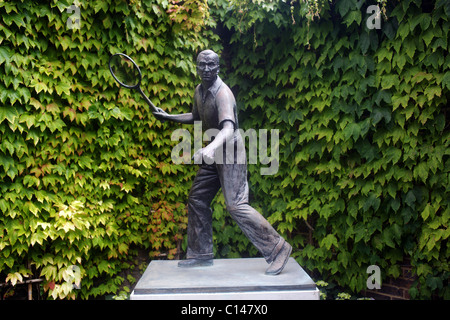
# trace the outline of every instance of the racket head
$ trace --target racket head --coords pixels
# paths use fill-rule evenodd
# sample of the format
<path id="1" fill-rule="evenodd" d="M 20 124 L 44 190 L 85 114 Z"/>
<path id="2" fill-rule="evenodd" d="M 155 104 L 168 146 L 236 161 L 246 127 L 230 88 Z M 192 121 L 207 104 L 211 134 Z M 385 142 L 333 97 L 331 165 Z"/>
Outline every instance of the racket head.
<path id="1" fill-rule="evenodd" d="M 141 71 L 136 63 L 128 56 L 122 53 L 117 53 L 110 56 L 109 63 L 109 68 L 112 75 L 117 82 L 122 86 L 126 88 L 133 89 L 139 87 L 142 77 Z"/>

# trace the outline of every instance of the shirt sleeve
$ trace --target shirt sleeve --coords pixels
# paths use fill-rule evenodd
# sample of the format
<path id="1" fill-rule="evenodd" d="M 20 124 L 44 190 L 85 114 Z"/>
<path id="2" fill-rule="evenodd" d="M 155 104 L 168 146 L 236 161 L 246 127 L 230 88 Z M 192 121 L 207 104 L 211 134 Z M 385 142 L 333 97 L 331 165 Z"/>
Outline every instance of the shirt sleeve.
<path id="1" fill-rule="evenodd" d="M 237 127 L 236 110 L 236 102 L 233 94 L 229 88 L 225 87 L 219 91 L 216 97 L 216 104 L 218 112 L 219 129 L 222 129 L 223 124 L 225 121 L 229 121 L 233 123 L 234 129 L 238 128 Z"/>

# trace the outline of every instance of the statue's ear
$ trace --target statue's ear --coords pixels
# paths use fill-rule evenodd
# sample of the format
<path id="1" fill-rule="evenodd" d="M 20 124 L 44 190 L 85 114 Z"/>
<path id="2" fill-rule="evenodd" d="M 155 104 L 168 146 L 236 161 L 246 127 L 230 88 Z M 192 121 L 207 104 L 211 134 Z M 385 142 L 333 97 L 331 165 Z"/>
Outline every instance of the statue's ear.
<path id="1" fill-rule="evenodd" d="M 216 61 L 215 65 L 216 63 L 216 73 L 217 75 L 220 71 L 220 66 L 219 61 Z"/>

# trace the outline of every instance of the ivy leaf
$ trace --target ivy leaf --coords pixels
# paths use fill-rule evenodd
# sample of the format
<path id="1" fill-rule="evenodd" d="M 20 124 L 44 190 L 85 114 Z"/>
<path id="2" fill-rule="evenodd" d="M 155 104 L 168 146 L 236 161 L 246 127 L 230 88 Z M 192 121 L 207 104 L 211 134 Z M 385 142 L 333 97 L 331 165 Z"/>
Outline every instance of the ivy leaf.
<path id="1" fill-rule="evenodd" d="M 125 253 L 125 255 L 128 251 L 128 245 L 125 243 L 120 243 L 118 247 L 118 251 L 121 253 Z"/>
<path id="2" fill-rule="evenodd" d="M 421 37 L 424 42 L 425 42 L 426 46 L 428 46 L 430 45 L 432 40 L 435 36 L 435 30 L 433 28 L 429 28 L 424 34 L 423 32 Z"/>
<path id="3" fill-rule="evenodd" d="M 424 93 L 430 101 L 431 100 L 432 100 L 434 96 L 440 97 L 442 92 L 441 88 L 438 86 L 429 86 L 425 89 Z"/>
<path id="4" fill-rule="evenodd" d="M 392 228 L 388 228 L 384 230 L 381 235 L 382 238 L 384 243 L 390 247 L 393 248 L 397 247 L 396 246 L 394 240 L 394 234 L 391 229 Z"/>
<path id="5" fill-rule="evenodd" d="M 23 182 L 27 187 L 34 186 L 39 186 L 40 184 L 40 180 L 36 177 L 31 175 L 27 175 L 26 177 L 25 175 Z"/>
<path id="6" fill-rule="evenodd" d="M 14 162 L 13 158 L 5 155 L 0 155 L 0 165 L 2 165 L 6 173 L 11 167 L 14 167 Z"/>
<path id="7" fill-rule="evenodd" d="M 392 98 L 393 111 L 395 111 L 400 105 L 404 108 L 405 108 L 409 105 L 408 104 L 410 98 L 409 95 L 399 96 L 394 95 Z"/>
<path id="8" fill-rule="evenodd" d="M 103 272 L 108 273 L 109 269 L 110 269 L 110 265 L 108 261 L 107 260 L 103 260 L 98 266 L 98 269 L 101 274 Z"/>
<path id="9" fill-rule="evenodd" d="M 4 46 L 0 47 L 0 65 L 5 62 L 8 64 L 10 63 L 10 59 L 11 55 L 10 51 L 7 46 Z"/>
<path id="10" fill-rule="evenodd" d="M 398 86 L 399 80 L 398 75 L 394 74 L 392 75 L 386 75 L 382 77 L 381 83 L 381 87 L 384 89 L 389 89 L 394 86 Z"/>
<path id="11" fill-rule="evenodd" d="M 387 148 L 385 152 L 384 151 L 385 161 L 388 163 L 392 162 L 392 164 L 396 164 L 399 160 L 401 158 L 402 152 L 401 150 L 396 148 L 397 147 L 390 146 L 392 147 Z"/>
<path id="12" fill-rule="evenodd" d="M 29 102 L 30 104 L 30 105 L 34 106 L 36 110 L 42 109 L 42 105 L 39 101 L 32 97 L 31 97 Z"/>
<path id="13" fill-rule="evenodd" d="M 416 196 L 415 196 L 413 191 L 411 189 L 406 195 L 405 199 L 405 203 L 412 208 L 414 208 L 414 204 L 416 200 Z"/>
<path id="14" fill-rule="evenodd" d="M 85 168 L 92 169 L 91 165 L 92 159 L 90 157 L 86 156 L 83 156 L 78 158 L 78 161 L 77 161 L 81 168 Z"/>
<path id="15" fill-rule="evenodd" d="M 430 215 L 433 217 L 434 217 L 434 209 L 428 202 L 425 208 L 422 212 L 421 215 L 424 221 L 426 221 Z"/>
<path id="16" fill-rule="evenodd" d="M 442 79 L 442 85 L 448 87 L 446 88 L 450 90 L 450 71 L 447 71 Z"/>
<path id="17" fill-rule="evenodd" d="M 373 208 L 375 212 L 376 211 L 377 211 L 381 203 L 381 200 L 373 193 L 371 193 L 368 198 L 365 202 L 363 206 L 363 210 L 366 212 L 370 209 L 368 208 Z"/>
<path id="18" fill-rule="evenodd" d="M 333 234 L 328 234 L 326 237 L 321 240 L 320 245 L 325 247 L 328 250 L 330 250 L 331 246 L 339 247 L 338 246 L 338 242 L 336 236 Z"/>
<path id="19" fill-rule="evenodd" d="M 13 14 L 5 15 L 2 17 L 4 22 L 9 26 L 14 22 L 18 27 L 25 26 L 25 21 L 23 20 L 25 17 L 26 16 L 25 13 L 16 13 L 18 14 Z"/>
<path id="20" fill-rule="evenodd" d="M 36 146 L 40 139 L 40 138 L 36 130 L 29 130 L 27 133 L 26 141 L 32 139 L 34 143 L 35 147 Z"/>
<path id="21" fill-rule="evenodd" d="M 64 131 L 61 129 L 67 125 L 60 119 L 56 119 L 58 120 L 48 122 L 47 125 L 47 126 L 50 130 L 52 133 L 56 131 L 57 130 L 61 132 Z"/>
<path id="22" fill-rule="evenodd" d="M 99 1 L 100 2 L 96 2 L 94 6 L 94 12 L 96 13 L 100 11 L 101 10 L 103 10 L 105 13 L 108 12 L 108 4 L 107 2 Z"/>
<path id="23" fill-rule="evenodd" d="M 287 114 L 288 120 L 288 124 L 292 126 L 295 122 L 295 121 L 300 120 L 298 121 L 303 121 L 304 118 L 302 110 L 301 109 L 299 110 L 293 110 L 289 111 L 288 116 Z M 285 111 L 284 109 L 283 111 Z"/>
<path id="24" fill-rule="evenodd" d="M 341 1 L 337 2 L 337 8 L 341 17 L 344 17 L 346 15 L 350 8 L 355 8 L 356 6 L 356 1 L 352 0 L 347 0 L 349 1 Z"/>
<path id="25" fill-rule="evenodd" d="M 42 91 L 47 92 L 49 92 L 50 91 L 47 85 L 43 82 L 38 82 L 33 85 L 33 86 L 35 89 L 36 93 L 38 93 Z"/>
<path id="26" fill-rule="evenodd" d="M 396 34 L 396 30 L 394 29 L 393 22 L 391 21 L 383 21 L 383 32 L 388 38 L 388 39 L 392 40 L 394 39 Z"/>
<path id="27" fill-rule="evenodd" d="M 42 268 L 40 275 L 45 277 L 48 280 L 56 279 L 57 275 L 57 270 L 56 266 L 52 265 L 47 265 Z"/>
<path id="28" fill-rule="evenodd" d="M 443 283 L 441 278 L 434 276 L 432 277 L 427 278 L 426 283 L 430 288 L 431 290 L 442 289 L 443 287 Z"/>
<path id="29" fill-rule="evenodd" d="M 428 179 L 429 169 L 426 162 L 420 162 L 420 163 L 416 165 L 413 171 L 413 174 L 414 178 L 421 178 L 422 181 L 426 181 L 427 177 Z"/>
<path id="30" fill-rule="evenodd" d="M 354 22 L 356 22 L 360 26 L 362 18 L 361 11 L 357 10 L 353 10 L 348 13 L 344 19 L 344 21 L 348 27 Z"/>
<path id="31" fill-rule="evenodd" d="M 389 123 L 391 120 L 391 112 L 386 108 L 374 108 L 374 109 L 371 115 L 372 123 L 375 125 L 379 123 L 383 118 L 385 119 L 386 123 Z"/>
<path id="32" fill-rule="evenodd" d="M 361 128 L 359 124 L 357 123 L 349 123 L 346 127 L 343 132 L 344 133 L 345 141 L 346 141 L 351 137 L 353 137 L 353 141 L 356 141 L 360 135 L 361 133 Z"/>
<path id="33" fill-rule="evenodd" d="M 72 222 L 68 221 L 66 221 L 61 227 L 66 233 L 70 231 L 70 230 L 75 231 L 75 226 Z"/>
<path id="34" fill-rule="evenodd" d="M 15 167 L 10 167 L 6 172 L 7 176 L 9 176 L 14 182 L 14 178 L 18 175 L 18 169 Z"/>
<path id="35" fill-rule="evenodd" d="M 0 105 L 0 125 L 5 119 L 12 124 L 16 122 L 16 120 L 19 116 L 17 109 L 11 106 L 5 107 L 1 107 Z"/>
<path id="36" fill-rule="evenodd" d="M 375 95 L 375 103 L 379 106 L 380 106 L 382 101 L 383 101 L 388 104 L 392 103 L 391 102 L 391 95 L 390 91 L 386 90 L 379 90 Z"/>
<path id="37" fill-rule="evenodd" d="M 37 216 L 39 211 L 39 209 L 35 206 L 33 202 L 29 201 L 27 202 L 23 205 L 23 207 L 24 209 L 32 213 L 33 213 L 33 215 Z"/>
<path id="38" fill-rule="evenodd" d="M 34 115 L 26 114 L 21 114 L 19 122 L 21 123 L 25 122 L 27 126 L 28 130 L 29 129 L 35 124 L 36 117 Z"/>
<path id="39" fill-rule="evenodd" d="M 60 95 L 63 93 L 67 95 L 70 95 L 71 86 L 70 83 L 64 81 L 60 81 L 55 87 L 56 92 Z"/>
<path id="40" fill-rule="evenodd" d="M 13 105 L 16 101 L 20 101 L 21 97 L 19 91 L 13 90 L 8 90 L 7 92 L 7 96 L 9 100 L 11 105 Z"/>
<path id="41" fill-rule="evenodd" d="M 416 46 L 415 39 L 405 39 L 403 43 L 403 47 L 407 55 L 412 59 L 416 50 Z"/>
<path id="42" fill-rule="evenodd" d="M 361 52 L 364 56 L 366 54 L 370 45 L 370 37 L 368 33 L 367 32 L 363 32 L 360 37 L 359 44 L 360 50 L 361 48 Z"/>
<path id="43" fill-rule="evenodd" d="M 389 50 L 388 49 L 383 47 L 377 51 L 376 56 L 378 57 L 378 61 L 379 63 L 385 59 L 386 59 L 389 61 L 391 61 L 392 60 L 393 52 Z"/>
<path id="44" fill-rule="evenodd" d="M 31 98 L 31 94 L 29 89 L 25 87 L 21 87 L 17 89 L 17 90 L 19 94 L 21 102 L 25 104 L 29 102 Z"/>
<path id="45" fill-rule="evenodd" d="M 12 273 L 8 274 L 5 280 L 5 282 L 11 281 L 12 286 L 14 286 L 18 283 L 16 282 L 21 282 L 23 281 L 23 277 L 22 276 L 19 272 L 14 272 L 16 273 Z"/>

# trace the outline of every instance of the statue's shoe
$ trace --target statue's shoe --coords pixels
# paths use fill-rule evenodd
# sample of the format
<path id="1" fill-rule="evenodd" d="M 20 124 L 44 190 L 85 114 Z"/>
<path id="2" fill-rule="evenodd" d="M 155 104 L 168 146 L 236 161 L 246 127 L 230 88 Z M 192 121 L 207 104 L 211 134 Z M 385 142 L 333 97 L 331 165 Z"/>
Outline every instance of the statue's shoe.
<path id="1" fill-rule="evenodd" d="M 278 253 L 276 257 L 268 268 L 265 273 L 268 275 L 277 275 L 281 273 L 289 259 L 292 249 L 291 245 L 289 243 L 285 242 L 279 253 Z"/>
<path id="2" fill-rule="evenodd" d="M 204 266 L 212 266 L 213 264 L 213 259 L 186 259 L 188 260 L 183 260 L 178 263 L 178 267 L 185 268 L 197 267 Z"/>

